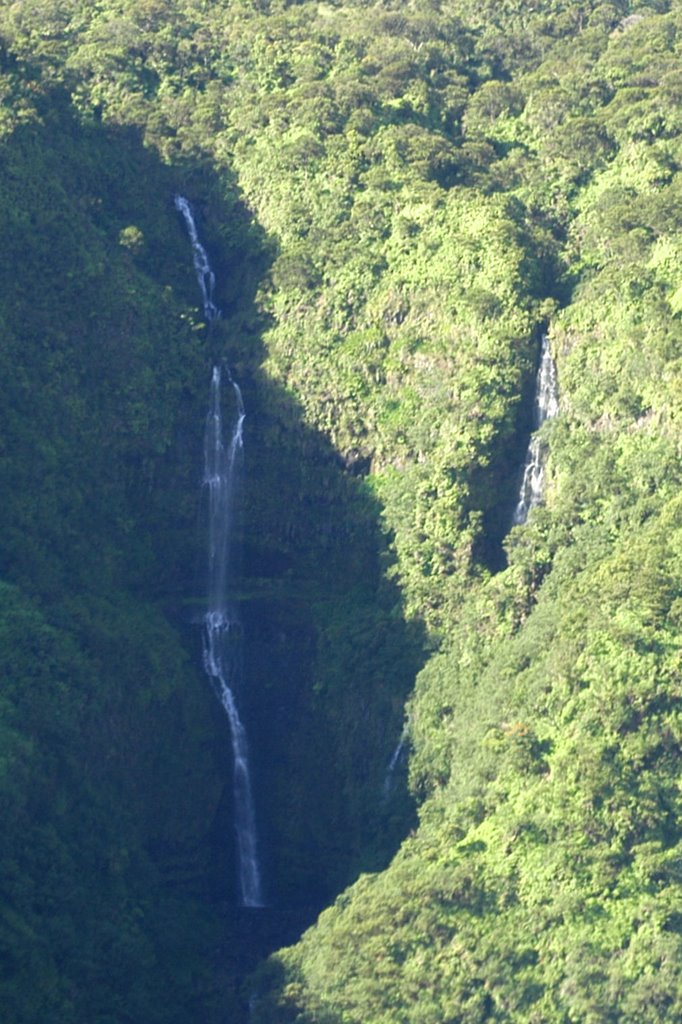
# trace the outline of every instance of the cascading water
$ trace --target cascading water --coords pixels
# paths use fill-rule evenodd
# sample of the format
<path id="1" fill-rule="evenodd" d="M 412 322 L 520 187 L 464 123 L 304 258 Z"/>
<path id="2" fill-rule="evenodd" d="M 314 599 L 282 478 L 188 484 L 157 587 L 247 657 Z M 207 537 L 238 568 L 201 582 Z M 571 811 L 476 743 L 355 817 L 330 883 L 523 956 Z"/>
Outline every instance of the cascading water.
<path id="1" fill-rule="evenodd" d="M 247 736 L 236 706 L 234 690 L 240 676 L 242 628 L 237 604 L 228 597 L 231 562 L 232 519 L 236 478 L 243 449 L 244 408 L 239 386 L 232 380 L 236 411 L 229 442 L 224 443 L 221 401 L 221 368 L 213 367 L 210 404 L 205 433 L 205 462 L 204 485 L 208 488 L 209 508 L 208 569 L 209 573 L 208 604 L 204 619 L 204 665 L 228 717 L 232 741 L 234 780 L 234 809 L 241 903 L 245 906 L 256 907 L 263 905 L 257 849 L 257 834 L 250 773 Z"/>
<path id="2" fill-rule="evenodd" d="M 534 432 L 531 436 L 525 460 L 523 477 L 513 517 L 513 525 L 521 525 L 525 523 L 531 511 L 541 503 L 543 497 L 546 453 L 546 446 L 538 431 L 545 421 L 557 416 L 559 408 L 556 367 L 550 351 L 548 339 L 545 335 L 542 340 L 541 358 L 536 380 L 536 386 L 534 406 Z"/>
<path id="3" fill-rule="evenodd" d="M 402 732 L 398 743 L 391 757 L 387 768 L 382 790 L 384 799 L 388 799 L 393 789 L 394 779 L 395 773 L 399 763 L 406 749 L 408 737 L 408 730 L 406 726 Z"/>
<path id="4" fill-rule="evenodd" d="M 213 301 L 213 292 L 215 284 L 215 276 L 211 268 L 206 251 L 200 242 L 192 209 L 188 200 L 180 195 L 175 195 L 174 200 L 174 205 L 181 214 L 184 220 L 190 240 L 195 271 L 198 283 L 202 294 L 205 320 L 209 322 L 219 318 L 220 311 Z"/>
<path id="5" fill-rule="evenodd" d="M 233 524 L 235 491 L 243 452 L 243 427 L 245 412 L 240 387 L 227 373 L 234 402 L 234 413 L 227 443 L 223 421 L 222 368 L 215 365 L 212 374 L 209 405 L 204 438 L 204 467 L 203 486 L 208 490 L 208 599 L 203 621 L 204 638 L 203 655 L 205 670 L 227 715 L 232 742 L 234 812 L 239 880 L 240 903 L 247 907 L 263 907 L 263 901 L 255 813 L 250 771 L 247 735 L 239 714 L 234 693 L 241 679 L 242 655 L 242 626 L 237 602 L 229 596 L 230 584 L 234 585 Z M 202 293 L 206 320 L 210 323 L 221 315 L 213 300 L 214 277 L 206 252 L 200 242 L 190 203 L 183 197 L 176 196 L 174 202 L 185 221 L 191 242 L 196 275 Z"/>

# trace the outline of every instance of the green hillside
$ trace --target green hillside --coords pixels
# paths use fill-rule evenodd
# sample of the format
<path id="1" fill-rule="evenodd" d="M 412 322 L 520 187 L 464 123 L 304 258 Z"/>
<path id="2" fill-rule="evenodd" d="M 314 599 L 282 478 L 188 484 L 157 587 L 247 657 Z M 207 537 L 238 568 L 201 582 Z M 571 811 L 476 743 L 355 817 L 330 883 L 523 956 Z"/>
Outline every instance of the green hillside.
<path id="1" fill-rule="evenodd" d="M 7 823 L 0 840 L 0 999 L 6 1024 L 225 1024 L 471 1024 L 484 1021 L 637 1024 L 682 1021 L 679 801 L 681 612 L 682 192 L 682 7 L 673 0 L 640 4 L 443 0 L 320 3 L 259 0 L 17 0 L 0 4 L 0 481 L 0 792 Z M 245 690 L 238 695 L 249 735 L 269 910 L 251 917 L 235 906 L 229 731 L 202 672 L 197 620 L 204 593 L 200 447 L 212 364 L 224 358 L 241 385 L 247 409 L 237 590 L 245 628 Z M 544 500 L 524 525 L 511 526 L 529 434 L 541 337 L 556 360 L 561 411 L 541 428 L 547 456 Z M 190 199 L 216 274 L 221 320 L 204 326 L 187 237 L 171 200 L 179 191 Z M 243 984 L 244 972 L 324 910 L 296 945 L 271 954 Z M 410 760 L 385 775 L 405 726 Z"/>

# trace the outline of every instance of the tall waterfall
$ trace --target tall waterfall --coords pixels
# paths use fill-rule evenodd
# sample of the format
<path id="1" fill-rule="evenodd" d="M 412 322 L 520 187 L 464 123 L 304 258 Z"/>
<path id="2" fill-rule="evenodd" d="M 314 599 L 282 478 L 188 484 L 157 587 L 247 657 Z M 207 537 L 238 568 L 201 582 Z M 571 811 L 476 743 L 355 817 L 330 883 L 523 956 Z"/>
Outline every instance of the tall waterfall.
<path id="1" fill-rule="evenodd" d="M 530 512 L 541 502 L 544 492 L 544 484 L 546 447 L 538 431 L 544 422 L 555 417 L 559 410 L 556 367 L 550 351 L 548 339 L 545 335 L 542 340 L 541 358 L 536 380 L 534 407 L 534 432 L 531 436 L 525 460 L 523 477 L 513 517 L 513 525 L 521 525 L 525 523 Z"/>
<path id="2" fill-rule="evenodd" d="M 221 404 L 221 369 L 214 366 L 211 384 L 209 411 L 206 424 L 204 451 L 204 481 L 209 497 L 208 564 L 208 601 L 204 619 L 204 667 L 215 688 L 229 721 L 232 743 L 234 782 L 234 810 L 237 845 L 240 895 L 243 906 L 258 907 L 263 905 L 254 805 L 250 774 L 247 736 L 236 705 L 234 690 L 241 674 L 242 629 L 237 602 L 229 597 L 228 588 L 234 580 L 230 572 L 232 565 L 232 523 L 235 484 L 243 449 L 242 428 L 245 414 L 240 390 L 236 382 L 230 381 L 236 408 L 227 444 L 224 435 Z"/>
<path id="3" fill-rule="evenodd" d="M 242 676 L 242 628 L 238 605 L 229 592 L 235 581 L 233 520 L 235 492 L 243 453 L 243 427 L 245 412 L 241 391 L 237 383 L 227 374 L 234 409 L 228 430 L 223 423 L 222 368 L 216 365 L 212 372 L 209 407 L 204 436 L 204 465 L 203 486 L 208 490 L 208 586 L 207 605 L 203 620 L 203 658 L 205 670 L 227 715 L 230 729 L 233 758 L 233 787 L 240 901 L 246 907 L 264 906 L 258 854 L 258 845 L 247 736 L 237 708 L 235 693 Z M 173 202 L 185 221 L 191 243 L 195 270 L 203 298 L 205 319 L 210 323 L 221 315 L 213 300 L 214 276 L 206 252 L 199 239 L 191 207 L 184 197 L 176 196 Z"/>

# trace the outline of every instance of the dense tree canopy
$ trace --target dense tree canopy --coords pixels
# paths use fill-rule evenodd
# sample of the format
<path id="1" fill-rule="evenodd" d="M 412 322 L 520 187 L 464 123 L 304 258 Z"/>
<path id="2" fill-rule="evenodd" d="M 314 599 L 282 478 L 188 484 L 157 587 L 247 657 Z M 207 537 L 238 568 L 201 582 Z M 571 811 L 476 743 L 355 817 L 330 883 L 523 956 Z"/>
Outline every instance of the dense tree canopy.
<path id="1" fill-rule="evenodd" d="M 0 942 L 9 964 L 1 986 L 8 1024 L 29 1024 L 56 1014 L 67 1024 L 206 1019 L 241 1013 L 229 982 L 218 992 L 206 956 L 216 934 L 201 843 L 230 817 L 221 800 L 225 770 L 187 621 L 198 598 L 197 465 L 207 366 L 225 356 L 244 384 L 251 461 L 243 511 L 245 621 L 253 636 L 251 715 L 274 885 L 283 900 L 318 908 L 363 870 L 298 944 L 271 957 L 250 982 L 252 1021 L 306 1023 L 680 1021 L 680 715 L 681 379 L 682 7 L 676 2 L 431 0 L 326 2 L 271 0 L 8 0 L 0 5 L 0 368 L 0 574 L 0 796 L 7 813 L 1 844 Z M 543 333 L 557 362 L 561 414 L 541 429 L 548 452 L 545 500 L 524 526 L 510 527 L 531 420 L 534 377 Z M 217 273 L 222 321 L 204 330 L 185 239 L 170 199 L 180 189 L 194 202 Z M 403 703 L 421 665 L 406 711 L 411 798 L 381 786 L 403 723 Z"/>

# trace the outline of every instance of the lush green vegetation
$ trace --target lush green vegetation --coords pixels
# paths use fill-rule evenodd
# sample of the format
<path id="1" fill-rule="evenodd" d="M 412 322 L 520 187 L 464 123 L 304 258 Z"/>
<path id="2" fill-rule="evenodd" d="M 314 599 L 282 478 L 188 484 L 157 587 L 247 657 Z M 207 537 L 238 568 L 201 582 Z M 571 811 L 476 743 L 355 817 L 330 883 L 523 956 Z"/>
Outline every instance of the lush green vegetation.
<path id="1" fill-rule="evenodd" d="M 186 622 L 198 597 L 197 458 L 209 361 L 226 355 L 246 392 L 249 477 L 244 494 L 244 618 L 252 644 L 244 706 L 250 727 L 272 894 L 281 901 L 318 907 L 364 871 L 294 947 L 273 956 L 252 979 L 253 1021 L 322 1024 L 680 1020 L 680 655 L 682 227 L 682 9 L 676 2 L 363 2 L 17 0 L 0 7 L 1 420 L 0 603 L 0 791 L 11 826 L 2 837 L 1 943 L 9 958 L 2 992 L 11 1024 L 58 1017 L 65 1022 L 219 1020 L 225 993 L 207 979 L 214 922 L 208 895 L 228 896 L 229 854 L 211 868 L 201 852 L 230 827 L 219 731 Z M 544 428 L 550 452 L 546 501 L 526 526 L 508 530 L 528 433 L 539 336 L 547 330 L 558 367 L 562 414 Z M 201 325 L 185 237 L 169 200 L 177 189 L 193 198 L 217 270 L 223 319 L 209 336 Z M 423 661 L 409 705 L 410 780 L 419 822 L 388 867 L 386 862 L 412 821 L 404 793 L 382 800 L 383 774 L 402 727 L 404 701 Z"/>
<path id="2" fill-rule="evenodd" d="M 198 356 L 185 304 L 147 274 L 148 261 L 180 289 L 192 282 L 172 264 L 183 236 L 172 220 L 162 236 L 141 181 L 167 182 L 166 170 L 128 134 L 83 129 L 57 96 L 40 122 L 17 126 L 2 153 L 1 361 L 3 382 L 0 459 L 2 494 L 0 557 L 3 577 L 0 624 L 2 832 L 0 926 L 3 1013 L 7 1020 L 185 1019 L 203 1000 L 209 974 L 196 951 L 214 941 L 214 922 L 196 906 L 193 877 L 200 874 L 196 853 L 222 786 L 210 708 L 202 699 L 200 678 L 162 606 L 184 582 L 194 513 L 190 494 L 178 490 L 177 478 L 190 470 L 188 445 L 178 443 L 178 434 L 194 429 L 197 409 L 193 380 Z M 164 874 L 174 857 L 187 864 L 187 881 L 164 897 Z M 204 755 L 198 759 L 182 745 L 187 729 Z M 130 217 L 143 244 L 130 251 Z M 199 941 L 188 942 L 183 928 L 193 931 Z M 175 973 L 186 956 L 187 971 Z"/>

